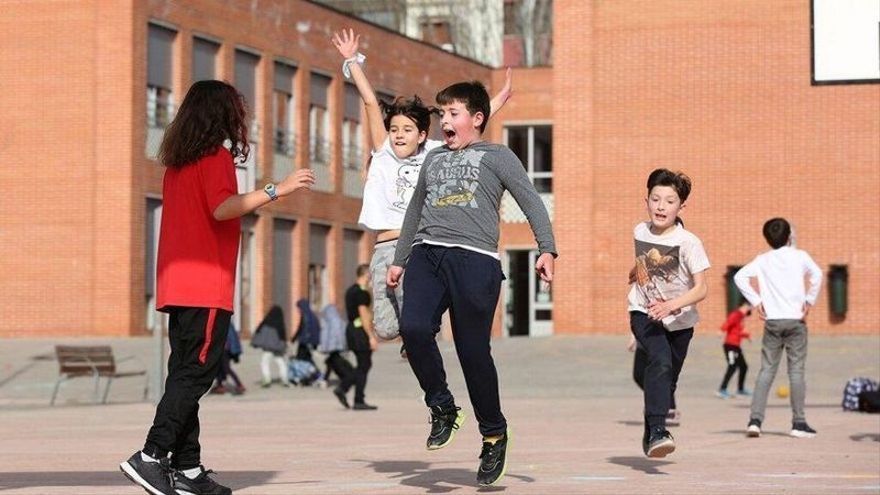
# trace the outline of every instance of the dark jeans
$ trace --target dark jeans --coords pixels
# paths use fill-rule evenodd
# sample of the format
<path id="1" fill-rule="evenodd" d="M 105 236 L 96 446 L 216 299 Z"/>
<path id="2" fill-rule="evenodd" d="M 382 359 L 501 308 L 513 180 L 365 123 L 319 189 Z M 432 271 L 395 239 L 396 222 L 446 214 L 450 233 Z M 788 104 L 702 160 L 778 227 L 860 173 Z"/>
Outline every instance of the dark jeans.
<path id="1" fill-rule="evenodd" d="M 744 391 L 744 387 L 746 375 L 748 368 L 741 349 L 739 346 L 724 344 L 723 347 L 724 354 L 728 365 L 719 390 L 726 390 L 729 382 L 735 372 L 739 369 L 738 382 L 738 391 Z"/>
<path id="2" fill-rule="evenodd" d="M 164 457 L 170 452 L 172 468 L 187 469 L 200 466 L 199 421 L 199 400 L 210 388 L 217 374 L 225 347 L 231 313 L 221 309 L 174 307 L 169 310 L 169 337 L 171 352 L 168 361 L 168 374 L 165 384 L 165 391 L 157 407 L 153 424 L 148 434 L 143 451 L 156 458 Z"/>
<path id="3" fill-rule="evenodd" d="M 356 358 L 357 366 L 353 373 L 349 373 L 345 376 L 340 375 L 341 379 L 339 387 L 346 392 L 354 385 L 355 389 L 354 403 L 365 403 L 365 389 L 368 373 L 372 365 L 372 350 L 358 350 L 353 352 Z"/>
<path id="4" fill-rule="evenodd" d="M 637 345 L 634 352 L 633 369 L 633 378 L 635 382 L 642 391 L 644 391 L 644 378 L 645 372 L 648 362 L 648 356 L 644 349 Z M 671 392 L 670 403 L 670 409 L 677 409 L 674 390 L 678 384 L 673 384 Z"/>
<path id="5" fill-rule="evenodd" d="M 645 419 L 647 427 L 660 426 L 665 427 L 667 414 L 671 406 L 671 396 L 674 395 L 680 373 L 687 354 L 689 343 L 693 335 L 693 328 L 674 331 L 667 331 L 661 322 L 650 319 L 647 314 L 636 311 L 630 311 L 631 330 L 637 341 L 647 354 L 647 363 L 644 374 Z"/>
<path id="6" fill-rule="evenodd" d="M 491 330 L 503 275 L 499 261 L 487 255 L 458 248 L 450 248 L 423 244 L 414 247 L 406 268 L 404 283 L 405 300 L 403 304 L 400 329 L 410 365 L 425 395 L 425 403 L 430 407 L 450 408 L 455 406 L 454 398 L 448 388 L 444 366 L 435 338 L 440 326 L 442 314 L 449 308 L 456 351 L 462 368 L 472 406 L 482 435 L 493 436 L 506 432 L 507 424 L 501 411 L 497 373 L 491 353 L 490 342 Z"/>

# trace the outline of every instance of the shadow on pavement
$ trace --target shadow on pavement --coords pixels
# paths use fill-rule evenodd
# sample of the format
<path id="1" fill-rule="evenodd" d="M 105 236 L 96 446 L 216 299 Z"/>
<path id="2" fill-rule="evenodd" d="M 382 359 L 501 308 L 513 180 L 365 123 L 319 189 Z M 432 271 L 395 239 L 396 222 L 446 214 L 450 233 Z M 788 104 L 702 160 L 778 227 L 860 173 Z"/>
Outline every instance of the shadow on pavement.
<path id="1" fill-rule="evenodd" d="M 30 472 L 0 472 L 0 491 L 18 489 L 49 487 L 118 486 L 123 487 L 136 486 L 118 471 L 32 471 Z M 274 471 L 225 471 L 214 476 L 217 481 L 230 486 L 234 489 L 241 489 L 253 486 L 261 486 L 278 474 Z"/>
<path id="2" fill-rule="evenodd" d="M 630 456 L 626 457 L 611 457 L 606 460 L 611 463 L 623 466 L 626 466 L 649 475 L 666 475 L 669 474 L 658 470 L 658 468 L 673 463 L 670 461 L 662 461 L 654 460 L 642 457 L 637 457 Z"/>
<path id="3" fill-rule="evenodd" d="M 505 481 L 512 478 L 531 484 L 535 479 L 530 477 L 512 474 L 507 474 L 500 482 L 502 486 L 484 487 L 478 487 L 476 480 L 476 471 L 462 468 L 431 468 L 431 463 L 419 461 L 370 461 L 356 458 L 353 462 L 363 462 L 378 473 L 389 474 L 389 479 L 399 479 L 401 485 L 415 487 L 423 489 L 428 493 L 448 493 L 463 487 L 478 488 L 478 492 L 483 493 L 500 492 L 505 490 Z"/>
<path id="4" fill-rule="evenodd" d="M 880 442 L 880 434 L 872 433 L 865 433 L 861 434 L 856 434 L 850 435 L 850 439 L 857 442 L 864 441 L 871 441 Z"/>

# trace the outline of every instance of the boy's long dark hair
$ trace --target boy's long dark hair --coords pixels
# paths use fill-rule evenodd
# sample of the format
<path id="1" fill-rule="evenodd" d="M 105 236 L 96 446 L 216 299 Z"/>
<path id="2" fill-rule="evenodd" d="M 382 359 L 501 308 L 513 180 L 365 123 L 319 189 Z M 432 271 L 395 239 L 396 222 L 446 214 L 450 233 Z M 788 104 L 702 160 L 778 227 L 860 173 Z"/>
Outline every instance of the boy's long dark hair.
<path id="1" fill-rule="evenodd" d="M 166 130 L 159 150 L 158 159 L 165 166 L 180 167 L 196 161 L 206 155 L 215 152 L 228 138 L 232 143 L 231 153 L 234 158 L 240 156 L 246 159 L 250 151 L 247 138 L 246 108 L 243 97 L 232 85 L 215 79 L 195 82 L 187 93 L 175 117 Z"/>
<path id="2" fill-rule="evenodd" d="M 397 115 L 405 116 L 414 122 L 420 132 L 428 133 L 431 121 L 431 115 L 440 112 L 434 107 L 428 107 L 423 102 L 416 94 L 412 98 L 398 97 L 391 102 L 384 101 L 379 97 L 379 103 L 384 115 L 384 123 L 386 131 L 389 131 L 392 118 Z"/>

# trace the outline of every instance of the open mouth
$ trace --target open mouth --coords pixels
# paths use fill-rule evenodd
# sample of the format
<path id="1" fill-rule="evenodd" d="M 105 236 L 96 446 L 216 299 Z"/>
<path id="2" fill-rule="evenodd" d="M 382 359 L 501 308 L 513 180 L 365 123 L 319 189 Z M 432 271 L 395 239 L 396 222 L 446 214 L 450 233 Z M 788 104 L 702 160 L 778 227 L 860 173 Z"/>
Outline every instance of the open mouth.
<path id="1" fill-rule="evenodd" d="M 444 136 L 447 141 L 451 141 L 456 136 L 456 132 L 451 128 L 444 128 L 442 131 Z"/>

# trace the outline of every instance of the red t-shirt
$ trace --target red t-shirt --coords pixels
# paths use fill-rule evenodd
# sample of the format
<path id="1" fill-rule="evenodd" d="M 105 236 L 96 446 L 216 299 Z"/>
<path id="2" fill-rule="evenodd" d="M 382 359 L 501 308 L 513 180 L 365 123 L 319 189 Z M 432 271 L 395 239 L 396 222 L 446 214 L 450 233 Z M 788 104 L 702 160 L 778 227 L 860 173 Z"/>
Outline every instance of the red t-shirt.
<path id="1" fill-rule="evenodd" d="M 232 311 L 235 275 L 240 237 L 240 218 L 218 221 L 213 216 L 214 210 L 229 197 L 238 193 L 234 163 L 230 152 L 221 146 L 216 152 L 205 156 L 193 163 L 180 167 L 167 167 L 163 182 L 163 205 L 157 262 L 157 309 L 161 311 L 173 306 L 216 308 Z"/>
<path id="2" fill-rule="evenodd" d="M 726 332 L 724 344 L 740 347 L 742 338 L 747 338 L 751 335 L 744 329 L 743 322 L 745 316 L 740 310 L 735 310 L 728 315 L 727 319 L 722 326 L 721 330 Z"/>

